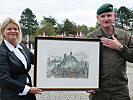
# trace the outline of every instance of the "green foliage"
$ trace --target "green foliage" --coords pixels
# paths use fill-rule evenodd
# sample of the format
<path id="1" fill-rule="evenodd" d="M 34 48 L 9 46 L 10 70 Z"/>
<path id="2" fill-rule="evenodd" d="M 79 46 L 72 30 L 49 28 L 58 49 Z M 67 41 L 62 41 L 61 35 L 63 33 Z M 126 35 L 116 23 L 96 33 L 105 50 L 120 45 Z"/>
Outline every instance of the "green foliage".
<path id="1" fill-rule="evenodd" d="M 87 26 L 83 24 L 82 26 L 78 25 L 78 28 L 81 30 L 79 31 L 83 33 L 81 34 L 88 34 L 88 27 Z"/>
<path id="2" fill-rule="evenodd" d="M 55 30 L 52 24 L 48 22 L 46 22 L 44 26 L 43 28 L 42 26 L 42 30 L 47 34 L 45 35 L 51 36 L 55 36 L 56 35 Z"/>
<path id="3" fill-rule="evenodd" d="M 57 34 L 61 35 L 63 32 L 63 25 L 61 24 L 57 24 L 57 26 L 55 28 L 56 34 Z"/>
<path id="4" fill-rule="evenodd" d="M 41 24 L 40 26 L 42 27 L 37 27 L 36 31 L 36 35 L 43 35 L 44 32 L 45 34 L 46 35 L 51 36 L 55 36 L 56 35 L 55 30 L 52 24 L 53 23 L 46 22 L 43 20 L 42 19 Z"/>
<path id="5" fill-rule="evenodd" d="M 95 30 L 97 28 L 93 27 L 90 27 L 89 30 L 89 32 L 91 32 Z"/>
<path id="6" fill-rule="evenodd" d="M 77 32 L 77 31 L 72 22 L 70 22 L 67 18 L 64 22 L 64 24 L 63 31 L 67 34 L 65 35 L 72 34 L 76 34 Z"/>
<path id="7" fill-rule="evenodd" d="M 130 10 L 126 7 L 125 6 L 121 6 L 117 11 L 117 9 L 115 10 L 116 16 L 115 24 L 116 22 L 117 24 L 116 23 L 117 27 L 119 24 L 119 28 L 125 29 L 128 28 L 129 24 L 130 26 L 130 19 L 132 18 L 132 14 L 131 10 Z"/>
<path id="8" fill-rule="evenodd" d="M 39 27 L 37 27 L 35 31 L 35 35 L 34 33 L 35 36 L 39 36 L 43 34 L 45 32 Z"/>
<path id="9" fill-rule="evenodd" d="M 38 27 L 38 21 L 37 23 L 36 17 L 29 8 L 26 8 L 22 13 L 21 18 L 19 22 L 22 30 L 23 35 L 27 34 L 31 35 L 31 34 L 36 36 L 41 35 L 45 32 L 46 35 L 51 36 L 58 34 L 60 35 L 65 32 L 67 36 L 68 35 L 71 34 L 76 35 L 77 33 L 78 31 L 78 33 L 82 32 L 82 34 L 89 34 L 87 33 L 93 31 L 101 25 L 97 22 L 96 23 L 96 27 L 91 27 L 90 26 L 89 31 L 87 26 L 83 24 L 84 25 L 78 25 L 78 26 L 74 23 L 69 21 L 69 19 L 65 19 L 62 24 L 57 23 L 56 19 L 55 18 L 51 16 L 47 17 L 43 16 L 43 20 L 40 23 Z M 131 30 L 133 29 L 133 10 L 126 8 L 128 7 L 123 6 L 118 9 L 115 8 L 114 11 L 116 15 L 116 17 L 114 23 L 114 24 L 116 27 L 124 29 L 127 28 Z"/>
<path id="10" fill-rule="evenodd" d="M 36 19 L 35 20 L 36 17 L 29 8 L 26 8 L 22 13 L 21 17 L 20 15 L 21 18 L 19 22 L 22 30 L 23 35 L 29 34 L 29 35 L 33 34 L 36 29 L 38 25 L 38 23 Z"/>
<path id="11" fill-rule="evenodd" d="M 45 22 L 53 24 L 51 25 L 56 25 L 56 19 L 54 18 L 52 18 L 52 16 L 47 17 L 43 16 L 44 23 Z"/>

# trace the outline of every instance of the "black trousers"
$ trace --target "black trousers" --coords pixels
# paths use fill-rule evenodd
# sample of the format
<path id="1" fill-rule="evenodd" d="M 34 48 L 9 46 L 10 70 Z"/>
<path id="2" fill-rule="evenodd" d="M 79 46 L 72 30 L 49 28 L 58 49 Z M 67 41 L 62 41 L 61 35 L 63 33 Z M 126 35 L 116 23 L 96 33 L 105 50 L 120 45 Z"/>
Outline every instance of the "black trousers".
<path id="1" fill-rule="evenodd" d="M 0 89 L 0 100 L 1 100 L 1 87 Z"/>

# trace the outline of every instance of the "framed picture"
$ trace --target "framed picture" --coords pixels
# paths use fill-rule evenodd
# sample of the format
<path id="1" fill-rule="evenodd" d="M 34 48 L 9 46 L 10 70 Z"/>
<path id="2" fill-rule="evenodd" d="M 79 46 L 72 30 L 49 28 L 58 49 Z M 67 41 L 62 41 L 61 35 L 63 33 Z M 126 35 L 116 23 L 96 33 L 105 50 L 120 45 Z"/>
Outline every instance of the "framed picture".
<path id="1" fill-rule="evenodd" d="M 52 37 L 35 37 L 35 61 L 34 80 L 34 85 L 39 88 L 41 89 L 48 90 L 91 90 L 91 89 L 95 90 L 99 90 L 100 88 L 100 62 L 100 47 L 101 43 L 99 39 L 76 38 L 70 38 Z"/>

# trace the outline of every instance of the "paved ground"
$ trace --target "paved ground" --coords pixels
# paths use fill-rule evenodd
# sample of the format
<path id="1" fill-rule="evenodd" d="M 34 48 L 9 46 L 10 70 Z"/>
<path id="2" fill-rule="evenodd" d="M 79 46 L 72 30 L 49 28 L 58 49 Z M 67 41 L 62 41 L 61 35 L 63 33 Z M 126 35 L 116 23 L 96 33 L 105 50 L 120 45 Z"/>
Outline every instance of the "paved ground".
<path id="1" fill-rule="evenodd" d="M 37 96 L 37 100 L 90 100 L 88 98 L 89 94 L 84 91 L 80 92 L 82 91 L 43 91 L 43 94 L 41 95 L 35 95 Z M 129 81 L 129 89 L 131 100 L 133 100 L 133 63 L 128 63 L 127 61 L 127 73 Z M 33 79 L 33 67 L 30 72 L 30 73 Z"/>
<path id="2" fill-rule="evenodd" d="M 128 82 L 129 89 L 131 100 L 133 100 L 133 63 L 127 63 L 127 67 L 128 65 L 127 70 L 128 79 L 129 83 Z"/>

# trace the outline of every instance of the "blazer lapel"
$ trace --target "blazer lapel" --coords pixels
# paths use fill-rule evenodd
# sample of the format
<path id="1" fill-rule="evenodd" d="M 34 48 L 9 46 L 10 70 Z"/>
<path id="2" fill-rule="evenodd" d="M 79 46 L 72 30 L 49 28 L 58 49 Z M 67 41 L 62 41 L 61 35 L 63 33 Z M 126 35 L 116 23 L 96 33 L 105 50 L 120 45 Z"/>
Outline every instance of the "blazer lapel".
<path id="1" fill-rule="evenodd" d="M 13 57 L 11 58 L 13 59 L 19 63 L 23 64 L 24 65 L 20 59 L 13 53 L 15 52 L 11 52 L 5 44 L 4 40 L 1 45 L 3 46 L 8 54 L 9 57 Z M 23 54 L 25 57 L 27 61 L 28 62 L 28 58 L 24 52 L 23 53 L 25 54 Z M 24 69 L 26 68 L 24 67 L 23 67 Z M 22 51 L 23 51 L 23 50 L 22 49 Z M 27 64 L 28 64 L 28 63 L 27 63 Z"/>
<path id="2" fill-rule="evenodd" d="M 18 62 L 21 63 L 22 63 L 20 59 L 12 52 L 11 52 L 5 44 L 4 40 L 1 45 L 4 47 L 6 52 L 8 53 L 9 57 L 13 57 L 11 58 Z"/>
<path id="3" fill-rule="evenodd" d="M 13 57 L 11 58 L 15 60 L 15 61 L 23 64 L 19 58 L 13 53 L 15 52 L 8 52 L 9 57 Z"/>
<path id="4" fill-rule="evenodd" d="M 27 55 L 24 49 L 23 47 L 23 49 L 19 48 L 19 49 L 26 59 L 27 63 L 27 70 L 29 65 L 29 60 Z"/>
<path id="5" fill-rule="evenodd" d="M 20 49 L 19 47 L 19 49 L 24 56 L 25 56 L 26 60 L 27 62 L 28 60 L 28 58 L 24 50 L 25 49 Z"/>

